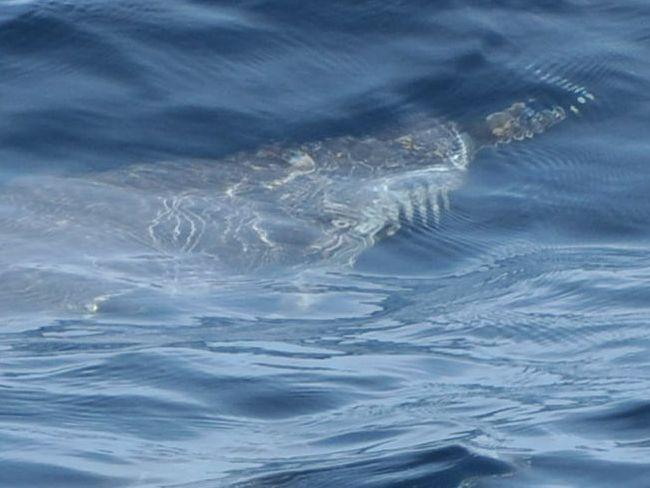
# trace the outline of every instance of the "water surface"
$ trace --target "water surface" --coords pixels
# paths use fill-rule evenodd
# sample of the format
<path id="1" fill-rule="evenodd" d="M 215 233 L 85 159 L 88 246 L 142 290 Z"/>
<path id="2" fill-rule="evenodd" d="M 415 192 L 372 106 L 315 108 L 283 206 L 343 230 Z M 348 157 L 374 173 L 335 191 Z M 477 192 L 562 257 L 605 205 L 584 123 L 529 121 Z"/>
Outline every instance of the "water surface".
<path id="1" fill-rule="evenodd" d="M 480 152 L 439 222 L 408 226 L 363 254 L 354 268 L 326 267 L 233 277 L 205 268 L 193 278 L 194 288 L 157 277 L 145 292 L 126 295 L 98 310 L 60 309 L 62 292 L 70 303 L 89 290 L 90 276 L 40 290 L 41 269 L 27 274 L 28 254 L 0 233 L 1 273 L 25 286 L 0 303 L 0 485 L 13 487 L 170 486 L 545 487 L 549 486 L 648 487 L 650 478 L 649 244 L 650 230 L 649 100 L 650 8 L 643 1 L 554 0 L 532 4 L 512 1 L 284 1 L 26 0 L 2 2 L 0 17 L 0 192 L 22 177 L 81 178 L 91 182 L 99 173 L 170 161 L 205 161 L 226 172 L 222 158 L 273 143 L 293 144 L 346 135 L 362 137 L 432 115 L 469 125 L 494 111 L 533 97 L 546 104 L 576 104 L 574 95 L 561 88 L 555 76 L 587 88 L 596 100 L 541 137 Z M 31 237 L 33 245 L 47 246 L 47 231 Z"/>

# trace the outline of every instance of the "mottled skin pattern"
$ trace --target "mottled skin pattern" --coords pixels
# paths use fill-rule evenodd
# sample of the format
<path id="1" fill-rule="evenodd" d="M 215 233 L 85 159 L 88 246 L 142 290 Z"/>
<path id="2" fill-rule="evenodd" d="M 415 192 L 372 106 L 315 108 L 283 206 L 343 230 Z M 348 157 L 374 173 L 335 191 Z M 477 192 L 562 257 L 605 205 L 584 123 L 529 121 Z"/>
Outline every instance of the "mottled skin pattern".
<path id="1" fill-rule="evenodd" d="M 272 265 L 286 266 L 313 263 L 352 265 L 362 252 L 379 239 L 398 231 L 401 225 L 424 221 L 437 222 L 449 204 L 448 193 L 458 187 L 472 158 L 482 147 L 531 137 L 566 118 L 561 107 L 537 111 L 520 102 L 501 112 L 493 114 L 467 131 L 450 122 L 433 119 L 427 127 L 413 129 L 394 137 L 337 138 L 290 147 L 270 146 L 253 153 L 240 153 L 217 163 L 197 162 L 144 165 L 78 178 L 34 176 L 14 181 L 0 193 L 0 219 L 4 229 L 0 242 L 0 278 L 29 295 L 40 283 L 51 288 L 50 276 L 70 276 L 76 287 L 91 290 L 94 282 L 110 279 L 131 285 L 164 286 L 163 282 L 207 283 L 226 272 L 242 273 Z"/>

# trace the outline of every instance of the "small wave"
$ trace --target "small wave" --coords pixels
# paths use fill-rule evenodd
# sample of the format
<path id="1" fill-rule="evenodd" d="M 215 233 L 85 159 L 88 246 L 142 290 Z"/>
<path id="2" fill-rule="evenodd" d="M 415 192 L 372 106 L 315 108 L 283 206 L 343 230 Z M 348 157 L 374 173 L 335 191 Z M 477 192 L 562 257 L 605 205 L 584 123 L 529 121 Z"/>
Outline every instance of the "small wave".
<path id="1" fill-rule="evenodd" d="M 422 450 L 379 457 L 372 460 L 346 464 L 334 467 L 306 470 L 285 471 L 257 478 L 234 485 L 241 488 L 248 487 L 324 487 L 336 484 L 370 487 L 394 487 L 399 486 L 426 487 L 430 486 L 449 487 L 459 486 L 465 482 L 493 476 L 508 474 L 512 469 L 506 462 L 475 454 L 459 445 L 435 449 Z"/>

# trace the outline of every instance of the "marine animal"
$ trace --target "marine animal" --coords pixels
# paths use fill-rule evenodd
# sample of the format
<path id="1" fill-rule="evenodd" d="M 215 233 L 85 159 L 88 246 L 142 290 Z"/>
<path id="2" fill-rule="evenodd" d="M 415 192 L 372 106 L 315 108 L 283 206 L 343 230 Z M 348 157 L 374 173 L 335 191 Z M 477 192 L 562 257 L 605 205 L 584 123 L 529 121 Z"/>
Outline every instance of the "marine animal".
<path id="1" fill-rule="evenodd" d="M 172 283 L 210 283 L 233 273 L 242 274 L 267 267 L 313 264 L 351 266 L 368 247 L 416 220 L 439 221 L 449 206 L 449 193 L 461 185 L 469 164 L 482 148 L 534 137 L 567 118 L 570 111 L 559 105 L 542 108 L 531 101 L 515 103 L 467 128 L 439 118 L 396 135 L 364 138 L 342 137 L 292 146 L 271 145 L 252 152 L 238 153 L 218 162 L 178 162 L 147 164 L 76 177 L 34 175 L 17 178 L 0 189 L 0 279 L 4 283 L 0 299 L 14 302 L 17 295 L 42 301 L 43 289 L 66 283 L 56 301 L 78 304 L 80 295 L 83 309 L 95 312 L 106 298 L 121 287 L 162 287 Z M 580 93 L 581 100 L 594 97 L 586 91 Z"/>

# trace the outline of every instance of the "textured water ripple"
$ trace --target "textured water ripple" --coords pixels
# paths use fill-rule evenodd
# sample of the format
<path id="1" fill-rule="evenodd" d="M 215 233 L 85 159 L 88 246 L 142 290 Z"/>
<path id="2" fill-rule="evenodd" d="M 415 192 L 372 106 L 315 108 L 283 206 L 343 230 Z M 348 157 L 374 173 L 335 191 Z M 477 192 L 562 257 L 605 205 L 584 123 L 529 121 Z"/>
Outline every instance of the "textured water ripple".
<path id="1" fill-rule="evenodd" d="M 551 486 L 648 486 L 650 342 L 648 151 L 648 7 L 644 2 L 560 1 L 526 4 L 514 2 L 294 1 L 249 0 L 235 4 L 207 1 L 7 0 L 0 4 L 0 192 L 18 176 L 41 178 L 40 211 L 26 212 L 27 204 L 0 207 L 0 441 L 0 485 L 13 487 L 172 486 L 546 487 Z M 580 112 L 541 139 L 484 150 L 437 219 L 417 211 L 400 232 L 366 252 L 353 270 L 312 267 L 301 271 L 239 277 L 217 272 L 209 258 L 193 252 L 192 226 L 200 221 L 168 200 L 152 234 L 160 236 L 179 219 L 178 236 L 186 238 L 186 261 L 143 254 L 109 275 L 73 266 L 47 266 L 24 259 L 30 248 L 45 251 L 51 260 L 91 249 L 98 238 L 53 247 L 46 217 L 75 214 L 73 196 L 39 173 L 52 172 L 92 182 L 99 170 L 205 158 L 217 165 L 223 156 L 283 139 L 292 142 L 380 132 L 430 113 L 465 125 L 521 99 L 541 104 L 574 104 Z M 119 218 L 109 226 L 100 207 L 93 228 L 127 252 Z M 126 219 L 138 218 L 135 193 L 124 190 L 107 208 Z M 577 99 L 588 89 L 596 98 L 584 108 Z M 179 180 L 151 182 L 151 189 L 186 183 Z"/>

